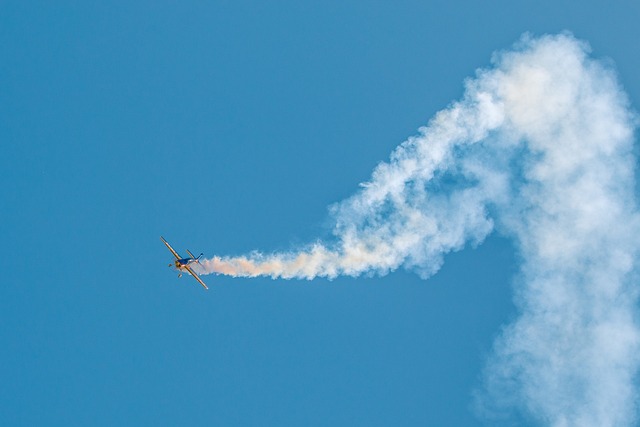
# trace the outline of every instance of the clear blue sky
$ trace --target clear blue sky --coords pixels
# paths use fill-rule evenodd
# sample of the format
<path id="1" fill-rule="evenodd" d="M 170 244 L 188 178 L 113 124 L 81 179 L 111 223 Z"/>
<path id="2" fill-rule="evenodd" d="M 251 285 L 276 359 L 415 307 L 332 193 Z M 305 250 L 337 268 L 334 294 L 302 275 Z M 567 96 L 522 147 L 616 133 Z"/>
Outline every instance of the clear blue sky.
<path id="1" fill-rule="evenodd" d="M 640 106 L 638 2 L 497 1 L 493 2 L 427 1 L 245 2 L 41 2 L 7 1 L 0 3 L 0 198 L 0 249 L 4 266 L 0 289 L 0 426 L 85 425 L 471 426 L 482 425 L 471 409 L 473 390 L 479 386 L 482 366 L 500 326 L 515 316 L 510 286 L 518 265 L 510 242 L 494 235 L 482 246 L 448 256 L 443 270 L 426 282 L 406 270 L 380 277 L 280 281 L 207 276 L 208 293 L 189 277 L 180 279 L 166 266 L 172 257 L 158 238 L 163 234 L 179 252 L 234 255 L 253 250 L 285 250 L 327 234 L 327 206 L 352 194 L 375 166 L 437 111 L 462 95 L 463 80 L 488 63 L 493 50 L 508 48 L 525 30 L 537 34 L 567 30 L 590 42 L 595 56 L 612 58 L 633 105 Z"/>

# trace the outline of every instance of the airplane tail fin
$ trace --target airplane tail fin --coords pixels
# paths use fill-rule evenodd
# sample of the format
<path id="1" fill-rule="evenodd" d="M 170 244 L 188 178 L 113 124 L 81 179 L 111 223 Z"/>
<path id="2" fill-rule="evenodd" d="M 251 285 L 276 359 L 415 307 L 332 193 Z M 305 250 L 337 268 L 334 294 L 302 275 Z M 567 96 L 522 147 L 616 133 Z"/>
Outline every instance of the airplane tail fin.
<path id="1" fill-rule="evenodd" d="M 199 261 L 203 254 L 202 252 L 198 257 L 195 257 L 188 249 L 187 252 L 191 258 L 195 260 L 199 265 L 200 263 Z"/>

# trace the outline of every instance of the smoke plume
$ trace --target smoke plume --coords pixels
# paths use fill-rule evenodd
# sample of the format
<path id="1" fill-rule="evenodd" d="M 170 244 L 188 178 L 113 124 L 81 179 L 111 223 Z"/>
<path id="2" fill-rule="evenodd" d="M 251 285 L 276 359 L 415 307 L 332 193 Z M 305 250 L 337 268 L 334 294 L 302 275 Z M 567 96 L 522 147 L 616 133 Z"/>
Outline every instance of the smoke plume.
<path id="1" fill-rule="evenodd" d="M 424 279 L 439 271 L 445 254 L 482 241 L 494 230 L 513 239 L 523 262 L 515 293 L 520 316 L 501 332 L 485 371 L 484 391 L 478 396 L 480 410 L 492 413 L 514 407 L 542 424 L 554 426 L 625 426 L 634 423 L 637 397 L 634 382 L 640 356 L 640 331 L 637 320 L 638 283 L 637 270 L 640 223 L 635 201 L 633 141 L 634 118 L 614 73 L 605 63 L 589 58 L 589 47 L 569 34 L 538 37 L 524 36 L 511 51 L 495 53 L 490 69 L 479 70 L 466 84 L 463 98 L 436 114 L 429 124 L 394 150 L 389 161 L 376 166 L 371 178 L 355 195 L 330 208 L 335 222 L 332 241 L 315 243 L 295 253 L 253 254 L 240 257 L 215 257 L 203 262 L 204 272 L 246 277 L 264 275 L 276 278 L 306 278 L 371 273 L 384 274 L 401 267 L 416 270 Z"/>

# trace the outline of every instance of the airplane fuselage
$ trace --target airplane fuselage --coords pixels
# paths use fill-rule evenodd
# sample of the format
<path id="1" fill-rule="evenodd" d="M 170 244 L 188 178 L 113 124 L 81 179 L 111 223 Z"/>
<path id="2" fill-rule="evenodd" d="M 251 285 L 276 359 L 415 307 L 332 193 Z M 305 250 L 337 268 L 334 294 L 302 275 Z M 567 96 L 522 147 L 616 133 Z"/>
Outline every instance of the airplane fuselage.
<path id="1" fill-rule="evenodd" d="M 185 258 L 183 259 L 179 259 L 175 261 L 175 267 L 179 269 L 181 269 L 195 262 L 196 260 L 192 258 Z"/>

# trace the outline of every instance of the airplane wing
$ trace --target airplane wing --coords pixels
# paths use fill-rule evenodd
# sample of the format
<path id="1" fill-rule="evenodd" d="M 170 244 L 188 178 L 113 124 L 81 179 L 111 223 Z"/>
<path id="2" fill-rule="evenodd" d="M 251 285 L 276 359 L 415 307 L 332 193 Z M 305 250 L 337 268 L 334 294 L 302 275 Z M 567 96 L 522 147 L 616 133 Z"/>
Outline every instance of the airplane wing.
<path id="1" fill-rule="evenodd" d="M 177 260 L 181 259 L 177 252 L 173 249 L 165 239 L 161 236 L 161 239 L 167 247 L 172 253 L 175 257 Z"/>
<path id="2" fill-rule="evenodd" d="M 188 266 L 186 266 L 187 271 L 201 284 L 204 288 L 208 290 L 208 288 L 206 285 L 194 271 Z"/>

